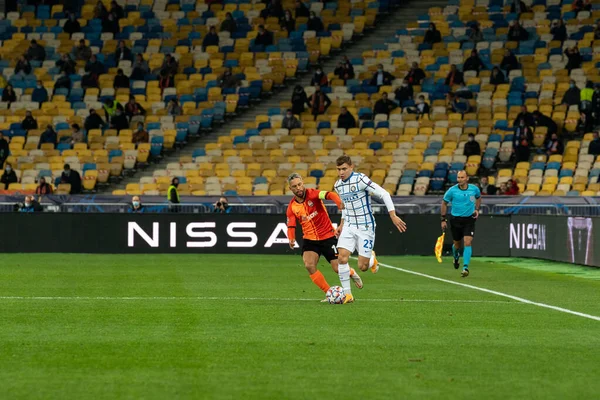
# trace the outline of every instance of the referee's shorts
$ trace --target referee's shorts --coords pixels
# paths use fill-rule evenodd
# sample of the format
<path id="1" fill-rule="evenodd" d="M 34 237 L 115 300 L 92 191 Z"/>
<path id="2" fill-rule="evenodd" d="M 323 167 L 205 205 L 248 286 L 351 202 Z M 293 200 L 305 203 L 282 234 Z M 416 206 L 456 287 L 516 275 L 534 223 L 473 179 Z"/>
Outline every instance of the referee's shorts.
<path id="1" fill-rule="evenodd" d="M 452 236 L 454 241 L 459 241 L 463 239 L 463 237 L 467 236 L 474 237 L 476 219 L 473 217 L 459 217 L 451 216 L 450 221 L 450 228 Z"/>

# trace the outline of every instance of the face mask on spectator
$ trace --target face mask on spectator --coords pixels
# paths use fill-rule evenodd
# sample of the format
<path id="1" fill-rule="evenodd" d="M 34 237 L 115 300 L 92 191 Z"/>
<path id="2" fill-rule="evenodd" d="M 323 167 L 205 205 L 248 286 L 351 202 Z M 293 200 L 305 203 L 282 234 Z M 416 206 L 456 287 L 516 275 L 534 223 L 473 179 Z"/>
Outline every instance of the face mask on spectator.
<path id="1" fill-rule="evenodd" d="M 10 173 L 12 170 L 13 169 L 9 166 L 7 166 L 5 170 L 6 170 L 6 172 Z"/>
<path id="2" fill-rule="evenodd" d="M 136 208 L 140 206 L 140 203 L 137 201 L 135 201 L 132 203 L 135 208 L 136 206 Z"/>
<path id="3" fill-rule="evenodd" d="M 27 202 L 24 203 L 25 207 L 30 207 L 31 205 L 31 203 Z"/>

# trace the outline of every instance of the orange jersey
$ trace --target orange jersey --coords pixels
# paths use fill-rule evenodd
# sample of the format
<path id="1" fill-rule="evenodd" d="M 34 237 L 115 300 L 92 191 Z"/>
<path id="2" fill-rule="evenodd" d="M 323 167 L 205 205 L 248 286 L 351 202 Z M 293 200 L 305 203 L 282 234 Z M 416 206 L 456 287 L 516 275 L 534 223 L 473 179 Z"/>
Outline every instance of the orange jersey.
<path id="1" fill-rule="evenodd" d="M 295 236 L 296 220 L 300 221 L 304 239 L 318 241 L 328 239 L 336 234 L 322 199 L 325 198 L 335 201 L 338 206 L 342 204 L 336 193 L 320 191 L 315 189 L 305 189 L 305 200 L 301 203 L 294 198 L 290 201 L 287 210 L 288 239 L 295 240 Z"/>

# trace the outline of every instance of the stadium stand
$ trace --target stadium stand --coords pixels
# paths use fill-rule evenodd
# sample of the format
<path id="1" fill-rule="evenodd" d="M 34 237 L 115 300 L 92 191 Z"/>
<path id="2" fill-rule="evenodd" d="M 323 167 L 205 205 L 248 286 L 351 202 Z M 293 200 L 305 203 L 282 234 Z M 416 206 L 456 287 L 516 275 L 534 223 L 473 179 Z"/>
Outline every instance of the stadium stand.
<path id="1" fill-rule="evenodd" d="M 186 143 L 188 137 L 210 129 L 252 102 L 257 102 L 285 82 L 340 47 L 345 40 L 373 25 L 381 2 L 361 2 L 311 3 L 304 8 L 319 14 L 322 31 L 308 30 L 315 25 L 313 19 L 299 14 L 294 23 L 281 24 L 273 4 L 239 1 L 220 4 L 191 1 L 127 1 L 124 6 L 87 0 L 75 19 L 59 5 L 21 6 L 19 12 L 11 12 L 0 23 L 0 67 L 4 81 L 0 111 L 0 129 L 9 143 L 10 154 L 5 161 L 13 165 L 18 178 L 5 192 L 32 192 L 41 176 L 56 185 L 56 193 L 65 193 L 68 186 L 60 186 L 60 178 L 65 162 L 82 176 L 83 191 L 93 191 L 97 186 L 118 180 L 123 174 L 160 157 L 164 152 Z M 141 192 L 152 195 L 162 188 L 159 180 Z M 110 121 L 90 120 L 90 110 Z M 296 9 L 295 2 L 284 1 L 283 9 Z M 140 122 L 143 131 L 149 134 L 138 136 L 137 129 Z"/>

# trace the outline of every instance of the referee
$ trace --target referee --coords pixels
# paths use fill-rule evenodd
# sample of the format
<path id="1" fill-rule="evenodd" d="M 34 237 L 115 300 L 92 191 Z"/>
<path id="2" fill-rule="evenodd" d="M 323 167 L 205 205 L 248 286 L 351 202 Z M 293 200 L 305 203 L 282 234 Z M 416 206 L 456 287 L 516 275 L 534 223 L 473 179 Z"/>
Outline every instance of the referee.
<path id="1" fill-rule="evenodd" d="M 451 204 L 451 232 L 453 239 L 453 244 L 452 249 L 454 260 L 454 268 L 458 269 L 460 265 L 461 241 L 464 237 L 464 264 L 461 276 L 466 278 L 469 274 L 469 265 L 472 254 L 472 244 L 475 228 L 475 222 L 479 215 L 479 211 L 481 202 L 481 194 L 478 187 L 468 183 L 468 177 L 465 170 L 459 172 L 457 177 L 458 183 L 446 191 L 441 207 L 441 228 L 445 231 L 447 224 L 447 212 L 448 204 Z"/>

